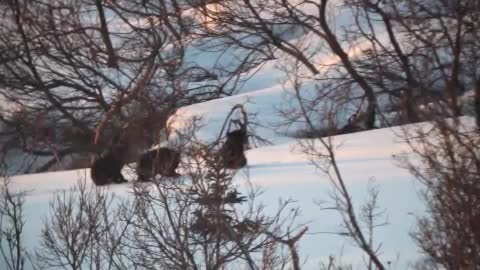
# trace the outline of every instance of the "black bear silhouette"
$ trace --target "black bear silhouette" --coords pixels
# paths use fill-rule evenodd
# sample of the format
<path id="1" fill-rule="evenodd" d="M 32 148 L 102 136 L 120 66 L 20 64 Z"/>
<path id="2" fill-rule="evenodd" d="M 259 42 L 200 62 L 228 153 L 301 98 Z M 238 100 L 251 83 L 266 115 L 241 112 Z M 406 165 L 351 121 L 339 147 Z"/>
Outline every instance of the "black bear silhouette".
<path id="1" fill-rule="evenodd" d="M 231 169 L 238 169 L 243 167 L 247 164 L 247 160 L 244 153 L 244 147 L 247 140 L 247 135 L 245 129 L 238 129 L 227 133 L 227 140 L 221 148 L 219 152 L 222 163 L 224 168 Z"/>
<path id="2" fill-rule="evenodd" d="M 180 153 L 172 149 L 163 147 L 157 149 L 151 150 L 141 155 L 137 163 L 137 167 L 136 169 L 139 181 L 149 181 L 153 177 L 159 174 L 163 176 L 172 177 L 178 177 L 179 175 L 176 170 L 180 162 Z"/>
<path id="3" fill-rule="evenodd" d="M 99 156 L 94 159 L 91 168 L 91 178 L 96 185 L 100 186 L 109 184 L 114 183 L 123 183 L 128 182 L 123 176 L 121 172 L 124 165 L 125 146 L 118 146 L 118 145 L 110 148 L 105 151 Z"/>

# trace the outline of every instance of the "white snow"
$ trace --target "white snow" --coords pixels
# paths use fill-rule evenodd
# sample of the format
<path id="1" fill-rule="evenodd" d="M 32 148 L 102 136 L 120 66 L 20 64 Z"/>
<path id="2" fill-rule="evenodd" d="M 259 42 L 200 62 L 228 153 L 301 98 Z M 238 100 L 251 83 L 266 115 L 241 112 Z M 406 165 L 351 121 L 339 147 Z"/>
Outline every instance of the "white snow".
<path id="1" fill-rule="evenodd" d="M 300 243 L 300 254 L 307 262 L 304 269 L 317 269 L 320 261 L 327 262 L 329 255 L 341 256 L 344 262 L 359 266 L 363 263 L 362 254 L 350 241 L 339 236 L 325 233 L 338 231 L 341 219 L 335 211 L 320 209 L 316 202 L 329 200 L 332 189 L 327 177 L 314 167 L 300 150 L 297 141 L 284 139 L 282 143 L 249 150 L 247 156 L 249 164 L 248 168 L 240 171 L 237 178 L 240 186 L 245 180 L 247 174 L 254 186 L 261 187 L 265 192 L 260 198 L 271 210 L 275 209 L 280 198 L 297 200 L 295 206 L 301 207 L 302 213 L 299 222 L 308 222 L 309 230 Z M 367 186 L 374 184 L 380 190 L 380 206 L 385 209 L 388 225 L 379 228 L 375 236 L 376 242 L 382 244 L 382 260 L 399 264 L 399 270 L 419 256 L 412 240 L 409 235 L 415 224 L 414 214 L 422 214 L 422 205 L 417 193 L 419 188 L 407 171 L 397 167 L 392 160 L 392 155 L 407 151 L 408 147 L 400 142 L 396 134 L 398 128 L 377 130 L 334 137 L 335 142 L 342 144 L 337 154 L 340 167 L 351 193 L 353 200 L 358 208 L 366 199 Z M 26 205 L 26 228 L 24 238 L 29 249 L 37 245 L 43 221 L 48 212 L 48 204 L 54 192 L 69 189 L 80 179 L 88 178 L 88 169 L 81 170 L 18 176 L 12 178 L 14 189 L 29 190 Z M 117 186 L 113 185 L 108 188 L 113 192 L 126 195 L 129 189 L 127 185 Z"/>

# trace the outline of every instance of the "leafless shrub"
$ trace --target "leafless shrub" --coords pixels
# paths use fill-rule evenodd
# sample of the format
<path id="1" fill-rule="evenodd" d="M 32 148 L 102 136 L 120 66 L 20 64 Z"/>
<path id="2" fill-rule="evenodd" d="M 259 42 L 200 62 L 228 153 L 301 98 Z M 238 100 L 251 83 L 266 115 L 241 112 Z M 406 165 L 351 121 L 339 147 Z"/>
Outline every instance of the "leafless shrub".
<path id="1" fill-rule="evenodd" d="M 115 201 L 112 195 L 100 189 L 89 189 L 83 181 L 79 181 L 78 185 L 69 190 L 58 193 L 50 204 L 50 215 L 45 222 L 42 231 L 40 246 L 36 253 L 36 259 L 39 265 L 43 268 L 82 269 L 86 267 L 98 269 L 130 269 L 126 262 L 122 243 L 124 235 L 124 231 L 129 223 L 131 216 L 127 211 L 123 212 L 119 209 L 125 210 L 129 208 L 119 208 L 123 203 Z"/>
<path id="2" fill-rule="evenodd" d="M 326 127 L 319 127 L 318 123 L 314 122 L 316 110 L 310 106 L 311 104 L 302 97 L 301 92 L 304 86 L 301 79 L 301 73 L 298 65 L 293 64 L 289 66 L 289 72 L 286 74 L 288 86 L 293 88 L 300 112 L 292 118 L 287 116 L 286 121 L 299 118 L 301 119 L 312 133 L 311 139 L 298 140 L 303 152 L 309 157 L 313 164 L 325 174 L 330 181 L 333 191 L 331 195 L 331 204 L 326 205 L 320 204 L 323 210 L 335 210 L 342 218 L 341 230 L 334 233 L 352 240 L 354 244 L 364 252 L 366 256 L 366 269 L 387 269 L 384 263 L 379 257 L 381 245 L 374 242 L 374 231 L 377 227 L 385 225 L 385 221 L 383 221 L 383 212 L 378 204 L 378 191 L 374 188 L 370 188 L 368 202 L 362 207 L 355 207 L 354 203 L 341 170 L 338 165 L 336 154 L 337 145 L 333 136 L 337 132 L 335 113 L 336 105 L 326 106 L 327 110 L 325 114 L 330 117 L 326 122 Z M 326 267 L 336 267 L 331 260 Z"/>
<path id="3" fill-rule="evenodd" d="M 480 247 L 480 211 L 478 201 L 480 197 L 480 188 L 478 180 L 480 176 L 480 161 L 478 147 L 480 140 L 477 127 L 467 119 L 438 119 L 429 125 L 405 128 L 402 136 L 410 145 L 413 152 L 411 156 L 399 156 L 399 164 L 409 170 L 424 186 L 423 194 L 427 208 L 427 215 L 419 217 L 417 230 L 412 234 L 418 245 L 425 254 L 426 258 L 418 269 L 440 268 L 445 269 L 477 269 L 480 265 L 479 251 Z"/>
<path id="4" fill-rule="evenodd" d="M 135 264 L 147 269 L 165 268 L 174 269 L 191 269 L 204 268 L 245 267 L 249 269 L 258 269 L 263 263 L 268 270 L 268 265 L 287 265 L 285 255 L 277 252 L 278 239 L 285 237 L 281 229 L 293 220 L 297 213 L 286 211 L 290 204 L 288 201 L 281 204 L 279 212 L 271 216 L 264 213 L 263 206 L 257 204 L 255 200 L 259 194 L 253 190 L 245 195 L 241 194 L 233 181 L 234 171 L 225 168 L 215 154 L 215 149 L 209 146 L 196 143 L 183 150 L 186 155 L 183 159 L 183 178 L 177 179 L 162 177 L 154 180 L 152 186 L 142 184 L 134 185 L 136 217 L 132 222 L 133 232 L 129 237 L 138 252 L 132 257 Z M 133 239 L 142 239 L 134 243 Z"/>
<path id="5" fill-rule="evenodd" d="M 23 236 L 25 222 L 25 217 L 23 212 L 24 208 L 25 198 L 27 194 L 25 191 L 11 191 L 10 179 L 3 178 L 1 183 L 0 192 L 0 255 L 3 262 L 0 265 L 8 270 L 22 270 L 26 268 L 26 263 L 32 262 L 30 256 L 24 247 Z"/>

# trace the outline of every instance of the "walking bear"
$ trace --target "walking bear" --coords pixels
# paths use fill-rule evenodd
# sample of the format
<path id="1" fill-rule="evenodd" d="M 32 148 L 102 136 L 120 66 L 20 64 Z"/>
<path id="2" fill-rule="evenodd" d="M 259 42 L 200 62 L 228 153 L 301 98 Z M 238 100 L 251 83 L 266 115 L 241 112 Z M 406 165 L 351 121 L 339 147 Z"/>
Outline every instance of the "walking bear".
<path id="1" fill-rule="evenodd" d="M 123 176 L 121 172 L 124 165 L 125 146 L 113 146 L 105 151 L 99 156 L 94 159 L 91 166 L 91 178 L 96 185 L 99 186 L 107 185 L 113 183 L 123 183 L 128 182 Z"/>
<path id="2" fill-rule="evenodd" d="M 141 155 L 141 156 L 137 163 L 137 169 L 138 181 L 149 181 L 158 174 L 169 177 L 178 177 L 179 175 L 176 170 L 180 162 L 180 152 L 164 147 L 162 147 L 157 149 L 151 150 Z"/>
<path id="3" fill-rule="evenodd" d="M 221 147 L 220 152 L 220 157 L 222 161 L 223 167 L 227 169 L 238 169 L 243 167 L 247 165 L 247 160 L 244 153 L 244 148 L 245 144 L 248 140 L 246 131 L 243 127 L 242 129 L 238 129 L 227 133 L 227 139 L 223 146 Z"/>

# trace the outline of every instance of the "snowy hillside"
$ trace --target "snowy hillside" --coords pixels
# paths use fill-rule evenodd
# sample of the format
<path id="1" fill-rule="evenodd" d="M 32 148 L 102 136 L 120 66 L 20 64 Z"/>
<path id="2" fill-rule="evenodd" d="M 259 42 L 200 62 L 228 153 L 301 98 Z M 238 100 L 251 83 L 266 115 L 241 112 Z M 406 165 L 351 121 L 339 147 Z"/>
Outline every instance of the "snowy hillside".
<path id="1" fill-rule="evenodd" d="M 289 126 L 281 125 L 284 120 L 280 115 L 280 111 L 295 107 L 297 101 L 293 99 L 291 86 L 284 83 L 285 73 L 278 70 L 277 66 L 281 64 L 281 60 L 274 60 L 266 63 L 260 68 L 242 76 L 246 81 L 236 95 L 180 108 L 169 121 L 175 130 L 182 130 L 192 118 L 199 116 L 204 127 L 199 131 L 199 137 L 206 141 L 212 141 L 217 137 L 227 114 L 234 105 L 242 103 L 250 116 L 257 135 L 269 141 L 271 145 L 261 144 L 247 152 L 248 166 L 240 171 L 236 177 L 237 184 L 246 188 L 246 180 L 265 191 L 259 199 L 267 205 L 267 210 L 274 211 L 280 199 L 293 199 L 301 210 L 301 217 L 297 222 L 308 226 L 309 230 L 299 243 L 299 253 L 305 264 L 304 269 L 319 269 L 320 262 L 327 263 L 330 255 L 347 264 L 351 264 L 355 270 L 363 268 L 365 261 L 363 253 L 344 237 L 334 234 L 340 231 L 341 218 L 337 212 L 330 210 L 322 210 L 319 202 L 330 202 L 332 187 L 327 176 L 321 173 L 301 151 L 297 141 L 290 136 L 305 127 L 300 121 Z M 369 187 L 377 187 L 379 191 L 379 204 L 385 212 L 386 225 L 378 228 L 375 234 L 375 241 L 382 251 L 380 258 L 385 262 L 391 262 L 392 269 L 403 269 L 419 257 L 415 244 L 409 234 L 415 226 L 415 216 L 422 213 L 423 205 L 419 198 L 419 187 L 407 171 L 396 166 L 392 155 L 407 152 L 409 147 L 398 138 L 399 128 L 390 128 L 338 136 L 333 139 L 340 146 L 336 154 L 340 168 L 358 212 L 365 201 Z M 88 169 L 27 175 L 12 177 L 14 189 L 28 191 L 25 213 L 26 221 L 24 239 L 30 252 L 38 247 L 42 224 L 49 212 L 49 203 L 56 192 L 69 190 L 80 180 L 93 187 Z M 210 54 L 193 47 L 187 49 L 186 58 L 207 69 L 212 68 L 216 63 L 236 58 L 235 52 L 220 55 Z M 107 188 L 116 194 L 129 197 L 130 185 L 112 185 Z M 306 35 L 301 37 L 292 36 L 292 42 L 304 42 L 306 47 L 319 41 Z M 315 82 L 311 79 L 303 81 L 303 95 L 307 96 L 316 87 Z M 317 54 L 317 62 L 325 65 L 335 63 L 338 58 Z M 339 25 L 348 24 L 350 20 L 338 15 Z M 353 48 L 349 54 L 358 53 Z M 3 263 L 0 258 L 0 270 Z M 131 175 L 129 180 L 135 180 Z"/>
<path id="2" fill-rule="evenodd" d="M 322 201 L 329 202 L 332 187 L 327 177 L 312 165 L 307 156 L 303 155 L 296 140 L 287 136 L 304 127 L 303 123 L 296 123 L 292 126 L 281 126 L 283 119 L 279 114 L 280 110 L 295 107 L 297 102 L 292 98 L 292 89 L 283 82 L 285 74 L 277 69 L 278 61 L 270 61 L 260 69 L 244 76 L 251 77 L 243 86 L 239 94 L 182 108 L 169 121 L 175 129 L 180 130 L 194 117 L 200 117 L 204 127 L 199 131 L 199 138 L 210 141 L 216 138 L 228 112 L 235 104 L 243 104 L 255 125 L 256 134 L 272 143 L 272 145 L 260 145 L 256 148 L 247 151 L 248 167 L 238 172 L 236 180 L 239 185 L 245 187 L 247 179 L 265 191 L 260 198 L 272 212 L 277 208 L 279 199 L 294 199 L 302 214 L 297 223 L 307 223 L 309 230 L 299 243 L 301 259 L 306 262 L 304 269 L 318 269 L 320 262 L 327 263 L 330 255 L 357 268 L 361 268 L 364 263 L 363 255 L 349 240 L 331 233 L 340 231 L 341 217 L 333 210 L 322 210 L 318 203 Z M 378 229 L 375 238 L 382 249 L 381 260 L 391 261 L 394 269 L 402 269 L 418 257 L 415 246 L 409 235 L 415 225 L 415 215 L 422 212 L 422 204 L 419 199 L 418 189 L 408 172 L 397 167 L 392 159 L 392 155 L 408 151 L 408 147 L 397 138 L 398 127 L 391 129 L 382 129 L 335 137 L 335 142 L 343 145 L 337 152 L 340 167 L 355 202 L 358 207 L 365 202 L 368 188 L 374 186 L 380 190 L 380 206 L 384 208 L 387 225 Z M 43 221 L 48 214 L 49 203 L 55 192 L 68 190 L 79 181 L 86 181 L 89 186 L 94 186 L 89 178 L 89 169 L 71 171 L 25 175 L 12 177 L 14 188 L 28 191 L 25 213 L 27 221 L 24 238 L 30 251 L 37 247 Z M 122 196 L 129 196 L 129 185 L 118 186 L 112 185 L 107 189 Z M 208 62 L 211 57 L 191 52 L 191 57 L 203 63 Z M 304 85 L 306 95 L 313 89 L 314 83 L 307 80 Z M 337 61 L 328 56 L 324 61 Z"/>
<path id="3" fill-rule="evenodd" d="M 311 165 L 307 157 L 301 154 L 295 141 L 284 138 L 274 145 L 254 149 L 247 152 L 249 165 L 237 175 L 238 185 L 244 185 L 247 174 L 254 186 L 262 187 L 266 192 L 259 198 L 272 210 L 276 207 L 279 199 L 294 199 L 302 212 L 300 223 L 308 223 L 309 230 L 300 243 L 301 258 L 307 262 L 305 269 L 317 269 L 320 261 L 327 262 L 329 255 L 340 256 L 345 263 L 351 263 L 355 266 L 362 266 L 363 262 L 360 251 L 352 246 L 350 242 L 339 236 L 330 234 L 339 230 L 340 218 L 336 212 L 329 210 L 321 211 L 316 202 L 329 200 L 329 195 L 332 189 L 328 179 Z M 382 259 L 393 263 L 395 269 L 404 269 L 405 265 L 418 257 L 415 246 L 409 234 L 413 228 L 415 220 L 414 214 L 421 213 L 422 205 L 418 198 L 418 189 L 408 172 L 395 166 L 392 160 L 392 154 L 400 153 L 407 150 L 406 146 L 399 142 L 395 133 L 399 129 L 384 129 L 334 137 L 335 141 L 344 143 L 338 152 L 339 163 L 356 205 L 360 205 L 365 201 L 368 185 L 375 185 L 380 191 L 380 206 L 385 209 L 387 225 L 378 229 L 375 239 L 382 247 Z M 87 179 L 88 184 L 92 185 L 88 178 L 89 173 L 86 169 L 82 170 L 19 176 L 12 178 L 16 189 L 28 190 L 25 215 L 27 221 L 25 239 L 30 249 L 37 245 L 43 221 L 48 212 L 49 201 L 55 192 L 69 189 L 80 179 Z M 107 187 L 115 193 L 128 196 L 129 186 L 113 186 Z M 192 106 L 192 110 L 202 106 Z"/>

